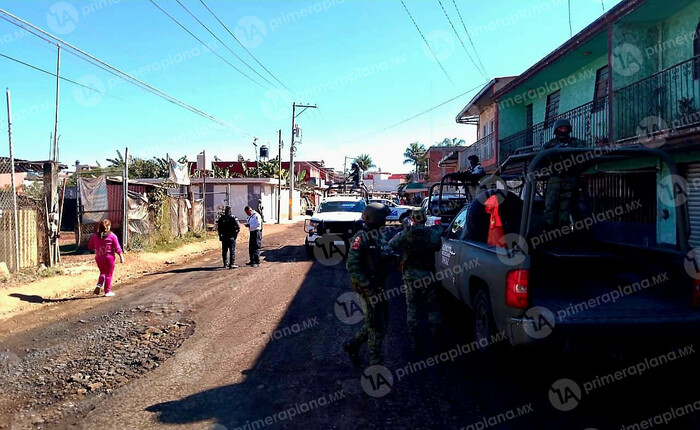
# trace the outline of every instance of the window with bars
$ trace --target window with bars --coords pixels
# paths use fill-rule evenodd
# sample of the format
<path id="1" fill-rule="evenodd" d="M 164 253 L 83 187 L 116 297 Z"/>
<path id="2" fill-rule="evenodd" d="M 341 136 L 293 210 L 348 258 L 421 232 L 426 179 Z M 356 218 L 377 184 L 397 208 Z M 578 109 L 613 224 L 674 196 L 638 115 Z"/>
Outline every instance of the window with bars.
<path id="1" fill-rule="evenodd" d="M 548 95 L 547 100 L 545 116 L 545 121 L 548 128 L 551 124 L 555 121 L 552 119 L 558 115 L 560 96 L 560 91 L 558 90 Z"/>
<path id="2" fill-rule="evenodd" d="M 597 70 L 596 75 L 596 80 L 593 100 L 592 111 L 596 111 L 603 110 L 607 104 L 608 88 L 608 78 L 609 80 L 608 67 L 606 66 Z"/>

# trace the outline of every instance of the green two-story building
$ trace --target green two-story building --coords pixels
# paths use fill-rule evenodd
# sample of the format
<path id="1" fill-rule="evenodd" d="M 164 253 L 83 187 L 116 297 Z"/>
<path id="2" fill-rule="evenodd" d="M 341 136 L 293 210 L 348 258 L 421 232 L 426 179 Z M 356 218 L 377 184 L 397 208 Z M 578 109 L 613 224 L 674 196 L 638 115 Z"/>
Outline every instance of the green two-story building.
<path id="1" fill-rule="evenodd" d="M 691 225 L 691 245 L 700 247 L 700 0 L 628 0 L 620 3 L 548 55 L 491 95 L 494 109 L 493 152 L 501 163 L 512 153 L 539 149 L 553 137 L 553 123 L 562 117 L 572 123 L 572 136 L 582 139 L 591 147 L 640 144 L 664 150 L 673 155 L 688 183 L 689 212 Z M 660 166 L 645 166 L 641 163 L 639 181 L 655 181 L 662 188 Z M 675 211 L 660 200 L 653 206 L 633 216 L 654 219 L 661 210 L 674 216 Z M 612 175 L 599 185 L 624 193 L 633 191 L 635 184 L 617 183 Z M 657 231 L 660 237 L 666 234 L 662 231 Z"/>

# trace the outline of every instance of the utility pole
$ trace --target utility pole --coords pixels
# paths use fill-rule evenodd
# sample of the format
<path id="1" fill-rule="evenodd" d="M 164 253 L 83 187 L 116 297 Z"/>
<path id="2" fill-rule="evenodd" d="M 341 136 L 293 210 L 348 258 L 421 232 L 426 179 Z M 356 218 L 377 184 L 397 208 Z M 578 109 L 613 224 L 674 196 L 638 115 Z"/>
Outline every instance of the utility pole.
<path id="1" fill-rule="evenodd" d="M 257 142 L 258 138 L 256 137 L 254 137 L 253 141 L 255 157 L 256 165 L 257 177 L 260 177 L 260 168 L 258 154 L 257 146 Z"/>
<path id="2" fill-rule="evenodd" d="M 57 55 L 56 78 L 56 89 L 55 112 L 55 120 L 53 138 L 53 161 L 58 163 L 58 128 L 59 110 L 59 106 L 60 74 L 60 60 L 61 48 L 60 43 L 57 47 Z"/>
<path id="3" fill-rule="evenodd" d="M 125 251 L 128 244 L 128 207 L 129 209 L 128 200 L 128 183 L 129 179 L 128 175 L 129 163 L 129 147 L 126 147 L 124 154 L 124 161 L 123 184 L 123 209 L 122 232 L 122 245 Z"/>
<path id="4" fill-rule="evenodd" d="M 13 206 L 14 238 L 14 253 L 15 259 L 13 267 L 15 271 L 19 271 L 19 252 L 18 213 L 17 198 L 15 178 L 15 173 L 14 156 L 12 136 L 11 109 L 11 97 L 9 88 L 7 88 L 6 92 L 8 123 L 9 149 L 11 172 L 12 199 Z"/>
<path id="5" fill-rule="evenodd" d="M 294 101 L 293 105 L 292 120 L 291 134 L 290 149 L 290 170 L 289 175 L 290 179 L 289 190 L 289 215 L 288 219 L 291 220 L 293 219 L 293 200 L 294 184 L 295 180 L 294 175 L 294 153 L 296 148 L 295 145 L 295 133 L 296 125 L 295 120 L 297 116 L 301 115 L 306 109 L 311 108 L 315 109 L 318 107 L 315 105 L 307 105 L 297 104 Z M 298 107 L 303 108 L 297 115 L 296 113 L 296 108 Z"/>
<path id="6" fill-rule="evenodd" d="M 280 128 L 278 131 L 278 181 L 277 204 L 277 224 L 280 224 L 281 220 L 280 218 L 281 210 L 281 191 L 282 169 L 282 164 L 281 157 L 283 144 L 282 139 L 282 131 Z"/>

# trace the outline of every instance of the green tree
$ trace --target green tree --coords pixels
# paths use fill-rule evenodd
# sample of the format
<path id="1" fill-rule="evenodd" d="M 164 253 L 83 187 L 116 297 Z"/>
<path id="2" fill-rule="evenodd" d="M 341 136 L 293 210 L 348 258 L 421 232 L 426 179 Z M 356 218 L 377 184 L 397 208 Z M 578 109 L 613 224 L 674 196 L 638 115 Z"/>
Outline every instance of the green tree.
<path id="1" fill-rule="evenodd" d="M 359 154 L 354 160 L 363 171 L 366 171 L 373 167 L 376 167 L 370 155 L 368 154 Z"/>
<path id="2" fill-rule="evenodd" d="M 426 170 L 427 166 L 426 149 L 424 145 L 417 142 L 412 142 L 406 149 L 403 155 L 404 159 L 403 164 L 414 164 L 416 173 Z"/>
<path id="3" fill-rule="evenodd" d="M 459 139 L 455 137 L 456 138 L 446 138 L 442 140 L 443 141 L 437 143 L 437 146 L 446 147 L 465 146 L 466 144 L 465 140 L 461 139 Z"/>

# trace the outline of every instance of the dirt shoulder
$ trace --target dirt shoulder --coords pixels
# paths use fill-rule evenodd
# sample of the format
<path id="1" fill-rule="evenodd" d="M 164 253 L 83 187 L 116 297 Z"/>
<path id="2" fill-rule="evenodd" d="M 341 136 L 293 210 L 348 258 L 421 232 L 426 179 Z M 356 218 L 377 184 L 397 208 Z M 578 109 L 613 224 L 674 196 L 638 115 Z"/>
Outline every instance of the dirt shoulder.
<path id="1" fill-rule="evenodd" d="M 0 288 L 0 321 L 22 313 L 31 311 L 50 303 L 91 294 L 99 274 L 97 267 L 94 262 L 94 258 L 91 254 L 88 261 L 66 265 L 61 269 L 65 274 L 52 276 L 19 286 L 14 286 L 10 284 L 5 288 Z M 155 253 L 147 252 L 132 252 L 125 254 L 125 264 L 117 264 L 114 275 L 114 291 L 118 294 L 121 283 L 160 271 L 166 267 L 183 264 L 207 253 L 215 253 L 220 251 L 220 242 L 213 232 L 205 240 L 184 245 L 172 251 Z M 265 233 L 271 234 L 289 228 L 289 224 L 265 225 Z M 249 235 L 247 229 L 243 228 L 238 238 L 238 246 L 247 246 Z"/>

